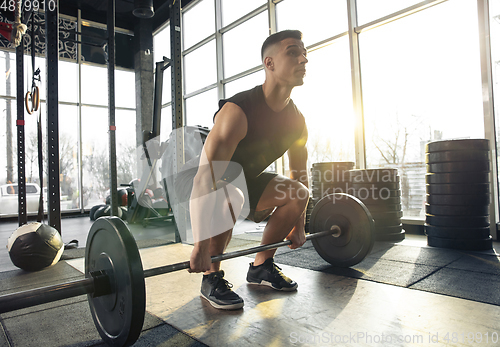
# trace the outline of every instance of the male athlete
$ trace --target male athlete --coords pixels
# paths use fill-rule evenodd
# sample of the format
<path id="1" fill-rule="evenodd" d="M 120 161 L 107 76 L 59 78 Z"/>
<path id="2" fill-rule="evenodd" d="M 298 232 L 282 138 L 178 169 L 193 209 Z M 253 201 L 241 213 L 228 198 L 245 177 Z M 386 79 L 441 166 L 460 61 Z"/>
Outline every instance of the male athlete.
<path id="1" fill-rule="evenodd" d="M 221 168 L 221 163 L 238 163 L 243 169 L 247 187 L 250 210 L 249 219 L 259 222 L 270 216 L 263 233 L 261 244 L 280 242 L 284 239 L 292 241 L 291 250 L 300 247 L 305 243 L 305 210 L 309 199 L 306 150 L 307 132 L 304 117 L 294 104 L 290 97 L 293 88 L 303 84 L 307 60 L 301 32 L 294 30 L 286 30 L 269 36 L 263 44 L 261 52 L 266 78 L 263 84 L 219 102 L 219 109 L 214 118 L 214 125 L 205 142 L 197 173 L 194 179 L 189 208 L 195 245 L 190 258 L 190 272 L 204 272 L 200 294 L 213 306 L 220 309 L 237 309 L 243 307 L 243 299 L 231 290 L 232 285 L 223 278 L 224 273 L 220 268 L 220 262 L 211 263 L 211 256 L 222 254 L 230 241 L 233 226 L 243 207 L 244 197 L 241 190 L 230 183 L 227 164 Z M 277 290 L 290 291 L 296 290 L 297 283 L 284 275 L 274 263 L 275 249 L 257 253 L 254 262 L 250 264 L 246 280 L 251 283 L 269 286 Z M 288 151 L 290 178 L 264 171 L 269 165 Z M 217 231 L 224 219 L 231 221 L 226 229 Z"/>

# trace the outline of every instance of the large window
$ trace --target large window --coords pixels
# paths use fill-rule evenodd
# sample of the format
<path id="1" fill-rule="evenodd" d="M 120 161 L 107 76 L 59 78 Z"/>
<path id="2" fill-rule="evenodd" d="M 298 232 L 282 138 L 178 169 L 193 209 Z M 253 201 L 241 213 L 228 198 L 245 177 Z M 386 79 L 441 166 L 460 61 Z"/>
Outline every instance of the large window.
<path id="1" fill-rule="evenodd" d="M 425 197 L 425 172 L 424 143 L 434 140 L 461 138 L 483 138 L 484 134 L 477 18 L 477 3 L 465 0 L 449 1 L 367 32 L 360 34 L 361 68 L 365 122 L 367 167 L 397 167 L 403 180 L 402 189 L 405 216 L 424 216 L 423 208 Z"/>
<path id="2" fill-rule="evenodd" d="M 309 47 L 307 71 L 304 85 L 294 89 L 292 99 L 305 116 L 309 132 L 309 166 L 319 161 L 354 161 L 359 158 L 358 167 L 365 163 L 367 168 L 396 167 L 402 179 L 403 207 L 406 218 L 423 219 L 425 195 L 425 143 L 433 140 L 463 138 L 484 138 L 485 134 L 479 41 L 477 0 L 426 1 L 418 0 L 356 0 L 353 17 L 358 18 L 354 34 L 358 40 L 349 40 L 348 1 L 318 0 L 304 6 L 304 0 L 267 1 L 263 0 L 240 1 L 224 0 L 218 1 L 204 0 L 191 3 L 183 15 L 184 81 L 184 96 L 187 125 L 201 124 L 211 127 L 218 97 L 228 97 L 262 83 L 266 77 L 260 60 L 260 47 L 271 30 L 301 29 L 305 45 Z M 498 1 L 489 0 L 493 79 L 495 100 L 499 100 L 500 60 L 500 9 Z M 387 19 L 372 28 L 362 27 L 383 18 Z M 500 124 L 498 107 L 495 107 L 496 124 Z M 360 112 L 354 112 L 354 97 Z M 355 140 L 355 133 L 364 136 Z M 355 55 L 359 51 L 359 63 Z"/>
<path id="3" fill-rule="evenodd" d="M 309 5 L 305 6 L 303 0 L 286 0 L 277 4 L 276 8 L 277 16 L 277 25 L 279 31 L 287 29 L 295 29 L 300 30 L 303 34 L 304 45 L 308 46 L 347 31 L 348 27 L 346 1 L 316 0 L 313 6 Z"/>
<path id="4" fill-rule="evenodd" d="M 264 0 L 248 0 L 242 1 L 226 0 L 222 0 L 222 26 L 226 26 L 228 25 L 252 11 L 263 5 L 268 1 Z"/>
<path id="5" fill-rule="evenodd" d="M 217 89 L 213 88 L 208 91 L 186 99 L 186 106 L 185 110 L 186 114 L 186 125 L 198 125 L 205 126 L 211 128 L 213 127 L 213 117 L 218 108 L 217 95 Z"/>
<path id="6" fill-rule="evenodd" d="M 292 94 L 292 98 L 305 117 L 309 133 L 309 137 L 307 145 L 309 157 L 308 168 L 315 162 L 334 161 L 354 161 L 354 122 L 350 68 L 349 47 L 349 41 L 347 35 L 326 47 L 313 51 L 308 54 L 307 74 L 303 86 L 296 87 Z"/>
<path id="7" fill-rule="evenodd" d="M 225 85 L 225 94 L 227 98 L 228 98 L 238 93 L 252 88 L 263 83 L 265 79 L 265 74 L 263 69 L 256 72 L 246 76 L 238 79 Z"/>
<path id="8" fill-rule="evenodd" d="M 201 41 L 215 32 L 215 24 L 214 17 L 215 19 L 214 0 L 201 0 L 183 14 L 183 47 L 186 49 Z"/>
<path id="9" fill-rule="evenodd" d="M 228 32 L 223 35 L 224 59 L 224 77 L 229 77 L 258 66 L 261 62 L 260 50 L 263 42 L 268 35 L 268 19 L 267 12 L 263 12 Z"/>
<path id="10" fill-rule="evenodd" d="M 185 92 L 188 94 L 207 86 L 216 83 L 217 77 L 216 64 L 216 53 L 215 40 L 213 40 L 208 43 L 186 55 L 184 59 L 185 67 Z"/>
<path id="11" fill-rule="evenodd" d="M 362 25 L 378 19 L 389 15 L 421 2 L 421 0 L 386 0 L 382 1 L 364 0 L 356 0 L 357 8 L 357 15 L 358 25 Z"/>

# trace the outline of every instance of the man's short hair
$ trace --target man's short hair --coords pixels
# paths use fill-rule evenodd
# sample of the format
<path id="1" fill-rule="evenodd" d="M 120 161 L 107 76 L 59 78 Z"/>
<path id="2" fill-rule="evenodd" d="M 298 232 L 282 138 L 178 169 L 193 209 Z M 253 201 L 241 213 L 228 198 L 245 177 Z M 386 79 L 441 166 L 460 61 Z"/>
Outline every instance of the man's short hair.
<path id="1" fill-rule="evenodd" d="M 262 46 L 261 53 L 261 58 L 263 61 L 265 51 L 267 48 L 288 38 L 299 39 L 297 40 L 302 40 L 302 33 L 298 30 L 285 30 L 278 32 L 271 35 L 265 40 Z"/>

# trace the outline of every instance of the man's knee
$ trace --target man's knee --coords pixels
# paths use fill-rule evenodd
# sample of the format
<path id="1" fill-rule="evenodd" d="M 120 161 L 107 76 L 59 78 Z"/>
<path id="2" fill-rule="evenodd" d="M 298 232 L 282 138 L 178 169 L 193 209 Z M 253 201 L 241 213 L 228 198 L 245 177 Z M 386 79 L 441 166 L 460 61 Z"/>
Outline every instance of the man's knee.
<path id="1" fill-rule="evenodd" d="M 233 208 L 234 209 L 240 211 L 242 210 L 245 200 L 243 192 L 238 188 L 230 184 L 229 183 L 226 187 L 227 193 L 227 197 Z"/>
<path id="2" fill-rule="evenodd" d="M 305 185 L 300 182 L 294 180 L 290 180 L 289 196 L 290 200 L 294 201 L 300 204 L 301 205 L 306 205 L 309 200 L 310 193 L 308 189 Z"/>

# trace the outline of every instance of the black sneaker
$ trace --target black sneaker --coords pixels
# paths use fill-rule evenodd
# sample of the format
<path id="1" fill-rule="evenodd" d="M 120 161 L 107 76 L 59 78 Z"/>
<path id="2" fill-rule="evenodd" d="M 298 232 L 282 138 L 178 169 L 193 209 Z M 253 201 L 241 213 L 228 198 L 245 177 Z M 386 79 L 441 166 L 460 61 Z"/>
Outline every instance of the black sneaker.
<path id="1" fill-rule="evenodd" d="M 274 289 L 284 291 L 294 291 L 299 286 L 296 282 L 287 277 L 280 271 L 281 269 L 274 262 L 274 258 L 269 258 L 262 264 L 258 266 L 254 266 L 253 263 L 250 263 L 250 267 L 247 274 L 247 281 L 250 283 L 268 286 L 272 287 Z"/>
<path id="2" fill-rule="evenodd" d="M 230 289 L 234 286 L 224 279 L 224 272 L 222 271 L 212 273 L 208 275 L 203 275 L 201 290 L 201 295 L 214 307 L 220 309 L 232 310 L 241 308 L 245 305 L 243 299 L 237 294 Z"/>

